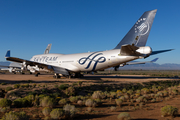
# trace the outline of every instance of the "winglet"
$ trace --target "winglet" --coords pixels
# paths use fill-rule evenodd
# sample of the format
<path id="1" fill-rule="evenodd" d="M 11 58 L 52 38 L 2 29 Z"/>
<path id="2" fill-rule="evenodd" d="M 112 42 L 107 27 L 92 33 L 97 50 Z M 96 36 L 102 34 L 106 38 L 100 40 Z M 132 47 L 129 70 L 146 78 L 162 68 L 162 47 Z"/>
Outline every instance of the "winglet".
<path id="1" fill-rule="evenodd" d="M 152 60 L 151 61 L 151 62 L 155 62 L 160 58 L 156 58 Z"/>
<path id="2" fill-rule="evenodd" d="M 5 58 L 11 57 L 10 56 L 10 50 L 8 50 L 5 56 Z"/>

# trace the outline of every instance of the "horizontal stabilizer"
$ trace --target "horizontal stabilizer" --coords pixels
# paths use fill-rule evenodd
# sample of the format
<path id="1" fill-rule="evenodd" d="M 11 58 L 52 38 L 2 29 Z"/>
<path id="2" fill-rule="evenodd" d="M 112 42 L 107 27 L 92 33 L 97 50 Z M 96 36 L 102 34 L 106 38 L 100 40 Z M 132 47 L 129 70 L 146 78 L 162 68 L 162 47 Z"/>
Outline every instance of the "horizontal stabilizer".
<path id="1" fill-rule="evenodd" d="M 161 53 L 171 51 L 175 49 L 167 49 L 169 50 L 165 50 L 153 51 L 152 52 L 150 55 L 153 55 Z"/>
<path id="2" fill-rule="evenodd" d="M 140 62 L 130 62 L 126 63 L 126 65 L 130 65 L 141 64 L 151 63 L 155 62 L 160 58 L 156 58 L 150 61 Z"/>
<path id="3" fill-rule="evenodd" d="M 149 62 L 155 62 L 160 58 L 156 58 L 151 61 Z"/>

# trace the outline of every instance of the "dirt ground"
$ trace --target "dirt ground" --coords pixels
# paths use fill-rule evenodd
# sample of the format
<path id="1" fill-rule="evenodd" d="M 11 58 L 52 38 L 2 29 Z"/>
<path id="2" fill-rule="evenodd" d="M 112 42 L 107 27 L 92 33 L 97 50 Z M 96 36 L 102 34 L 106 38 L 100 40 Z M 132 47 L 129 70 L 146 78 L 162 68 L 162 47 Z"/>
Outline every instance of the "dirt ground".
<path id="1" fill-rule="evenodd" d="M 76 79 L 77 78 L 67 79 L 68 78 L 57 79 L 53 78 L 52 74 L 45 75 L 47 74 L 39 75 L 37 78 L 36 76 L 27 74 L 23 75 L 6 73 L 8 74 L 0 74 L 0 83 L 4 82 L 7 83 L 11 84 L 22 83 L 25 81 L 30 81 L 28 80 L 34 81 L 31 83 L 42 84 L 49 84 L 49 81 L 55 81 L 53 82 L 61 81 L 64 83 L 73 83 L 78 81 L 82 81 L 86 82 L 90 84 L 98 84 L 102 82 L 104 82 L 104 84 L 110 84 L 129 83 L 133 83 L 133 82 L 137 83 L 153 81 L 165 80 L 169 80 L 178 79 L 176 78 L 155 77 L 154 77 L 139 75 L 119 75 L 121 76 L 113 75 L 85 75 L 84 78 L 80 78 Z M 144 108 L 137 110 L 133 110 L 131 106 L 127 106 L 122 108 L 117 108 L 115 112 L 111 112 L 110 109 L 111 106 L 115 106 L 115 104 L 113 101 L 112 104 L 104 105 L 97 107 L 92 110 L 94 111 L 92 114 L 78 113 L 80 115 L 74 119 L 81 120 L 90 120 L 88 119 L 95 120 L 116 120 L 118 115 L 122 112 L 128 112 L 131 116 L 133 120 L 169 120 L 171 119 L 176 120 L 180 120 L 180 114 L 174 118 L 167 117 L 163 117 L 162 118 L 160 109 L 164 106 L 167 105 L 171 105 L 178 108 L 180 111 L 180 95 L 175 96 L 177 97 L 171 99 L 167 101 L 163 101 L 155 103 L 151 103 L 147 104 Z M 0 87 L 3 87 L 2 84 Z M 82 108 L 77 108 L 80 109 Z"/>

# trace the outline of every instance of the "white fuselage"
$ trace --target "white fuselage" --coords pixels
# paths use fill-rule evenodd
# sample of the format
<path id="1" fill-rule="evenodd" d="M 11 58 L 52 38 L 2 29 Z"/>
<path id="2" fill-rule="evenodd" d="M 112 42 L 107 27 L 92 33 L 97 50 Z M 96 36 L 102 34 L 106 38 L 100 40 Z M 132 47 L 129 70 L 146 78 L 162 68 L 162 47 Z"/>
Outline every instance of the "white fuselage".
<path id="1" fill-rule="evenodd" d="M 137 56 L 121 56 L 120 53 L 120 49 L 113 49 L 115 50 L 101 51 L 97 52 L 93 52 L 74 54 L 66 54 L 68 55 L 62 54 L 46 54 L 36 55 L 31 58 L 30 61 L 32 61 L 45 64 L 59 67 L 64 68 L 70 71 L 74 72 L 89 71 L 93 71 L 102 70 L 107 68 L 116 66 L 126 62 L 134 60 L 140 58 Z"/>

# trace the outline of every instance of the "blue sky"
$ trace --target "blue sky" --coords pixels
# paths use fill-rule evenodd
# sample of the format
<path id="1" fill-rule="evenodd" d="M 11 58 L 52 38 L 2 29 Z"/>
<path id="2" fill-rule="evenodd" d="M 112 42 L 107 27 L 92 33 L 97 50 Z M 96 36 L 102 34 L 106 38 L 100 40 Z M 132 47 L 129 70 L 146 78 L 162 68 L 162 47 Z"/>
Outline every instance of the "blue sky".
<path id="1" fill-rule="evenodd" d="M 144 12 L 150 10 L 157 9 L 157 13 L 146 45 L 151 47 L 153 50 L 174 49 L 173 51 L 152 56 L 144 60 L 150 60 L 157 57 L 160 59 L 156 62 L 160 64 L 167 63 L 176 63 L 180 64 L 180 36 L 180 13 L 179 15 L 180 7 L 180 0 L 107 0 L 38 0 L 1 0 L 0 3 L 0 61 L 5 61 L 4 57 L 7 50 L 11 50 L 11 56 L 20 58 L 29 59 L 34 55 L 43 53 L 46 47 L 50 43 L 52 43 L 52 47 L 50 53 L 61 53 L 66 54 L 107 50 L 113 49 L 120 41 Z"/>

